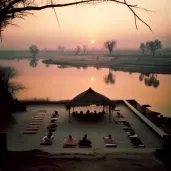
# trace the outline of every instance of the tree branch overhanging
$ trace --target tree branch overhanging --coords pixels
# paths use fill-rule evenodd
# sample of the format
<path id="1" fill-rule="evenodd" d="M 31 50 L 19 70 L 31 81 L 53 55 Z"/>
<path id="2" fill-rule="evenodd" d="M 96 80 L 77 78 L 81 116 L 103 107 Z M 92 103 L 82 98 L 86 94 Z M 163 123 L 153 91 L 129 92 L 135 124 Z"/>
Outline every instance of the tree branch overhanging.
<path id="1" fill-rule="evenodd" d="M 3 30 L 6 26 L 12 24 L 12 20 L 16 18 L 22 18 L 26 16 L 27 15 L 29 11 L 37 11 L 46 9 L 51 8 L 54 10 L 55 14 L 58 23 L 59 25 L 59 22 L 55 8 L 59 8 L 76 5 L 92 4 L 96 3 L 109 2 L 113 2 L 119 4 L 125 5 L 133 14 L 136 28 L 138 29 L 137 23 L 137 19 L 138 20 L 144 24 L 152 31 L 152 30 L 149 24 L 148 24 L 142 19 L 138 16 L 134 10 L 135 9 L 145 10 L 147 12 L 152 12 L 144 8 L 140 7 L 136 4 L 136 5 L 129 4 L 125 1 L 127 0 L 122 1 L 118 0 L 73 0 L 73 2 L 67 3 L 55 3 L 54 0 L 50 0 L 50 2 L 46 1 L 48 3 L 47 4 L 39 6 L 38 6 L 35 4 L 36 0 L 1 0 L 0 5 L 0 37 Z"/>

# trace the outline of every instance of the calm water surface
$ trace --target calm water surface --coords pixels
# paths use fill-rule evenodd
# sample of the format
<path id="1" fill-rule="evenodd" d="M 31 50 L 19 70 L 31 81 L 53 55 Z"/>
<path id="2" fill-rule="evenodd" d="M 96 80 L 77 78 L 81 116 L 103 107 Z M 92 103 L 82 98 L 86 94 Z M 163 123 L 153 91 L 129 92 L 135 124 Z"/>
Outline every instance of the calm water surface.
<path id="1" fill-rule="evenodd" d="M 139 73 L 131 73 L 116 71 L 109 71 L 109 69 L 97 69 L 92 67 L 88 68 L 61 68 L 55 65 L 45 65 L 40 61 L 36 64 L 26 60 L 0 60 L 0 64 L 5 65 L 9 65 L 14 67 L 18 70 L 20 74 L 14 81 L 18 82 L 22 84 L 26 87 L 26 90 L 19 92 L 16 96 L 20 99 L 43 98 L 48 98 L 51 100 L 58 100 L 71 99 L 81 92 L 86 90 L 90 87 L 96 91 L 112 99 L 133 99 L 137 100 L 141 104 L 149 104 L 152 106 L 151 109 L 160 112 L 166 116 L 171 116 L 171 75 L 155 74 L 142 75 Z"/>

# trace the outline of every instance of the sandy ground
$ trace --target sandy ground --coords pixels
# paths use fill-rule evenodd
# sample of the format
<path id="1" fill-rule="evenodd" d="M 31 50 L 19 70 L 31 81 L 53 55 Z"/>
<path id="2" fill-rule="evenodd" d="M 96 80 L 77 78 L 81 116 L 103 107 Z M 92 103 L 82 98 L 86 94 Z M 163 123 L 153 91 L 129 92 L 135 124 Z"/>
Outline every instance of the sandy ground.
<path id="1" fill-rule="evenodd" d="M 29 153 L 15 154 L 13 154 L 11 158 L 8 161 L 8 165 L 7 163 L 8 168 L 5 170 L 30 171 L 84 171 L 88 171 L 86 170 L 93 171 L 129 171 L 127 170 L 134 171 L 166 171 L 166 167 L 161 161 L 157 159 L 153 153 L 143 153 L 145 154 L 139 153 L 118 153 L 107 155 L 108 154 L 102 155 L 87 156 L 85 155 L 74 155 L 54 156 L 46 154 L 47 155 L 37 155 L 33 154 Z"/>
<path id="2" fill-rule="evenodd" d="M 107 114 L 104 119 L 97 123 L 86 123 L 77 121 L 72 117 L 72 123 L 68 124 L 68 111 L 66 111 L 64 106 L 44 105 L 40 106 L 36 105 L 37 106 L 31 106 L 27 108 L 27 112 L 19 113 L 14 114 L 15 119 L 15 123 L 8 129 L 7 137 L 8 147 L 9 150 L 18 150 L 20 151 L 25 150 L 29 150 L 38 149 L 52 153 L 83 153 L 87 154 L 94 153 L 122 152 L 148 152 L 154 151 L 155 148 L 159 148 L 162 143 L 160 139 L 139 119 L 133 114 L 131 110 L 125 106 L 121 105 L 117 105 L 117 109 L 120 109 L 132 126 L 146 147 L 142 149 L 133 148 L 131 143 L 121 125 L 119 124 L 115 124 L 115 122 L 109 123 Z M 59 111 L 60 115 L 59 121 L 59 125 L 55 133 L 54 132 L 55 138 L 52 146 L 40 146 L 40 142 L 42 138 L 47 132 L 46 128 L 49 122 L 51 114 L 56 108 Z M 72 135 L 78 140 L 83 137 L 84 134 L 88 134 L 89 137 L 92 141 L 92 148 L 88 149 L 80 148 L 68 149 L 64 149 L 62 146 L 64 138 L 70 134 Z M 44 109 L 48 111 L 41 126 L 39 130 L 36 134 L 31 135 L 23 134 L 24 130 L 31 120 L 37 111 Z M 106 148 L 102 137 L 109 135 L 107 134 L 112 134 L 115 138 L 116 142 L 119 146 L 116 148 Z M 93 110 L 91 111 L 98 110 L 103 110 L 95 106 L 89 109 Z M 87 108 L 77 108 L 78 112 L 80 110 L 87 110 Z"/>
<path id="3" fill-rule="evenodd" d="M 159 57 L 151 57 L 147 56 L 135 57 L 127 56 L 129 57 L 105 57 L 101 55 L 91 55 L 87 56 L 59 56 L 51 58 L 49 58 L 50 60 L 49 59 L 42 61 L 47 64 L 53 64 L 65 66 L 82 67 L 86 67 L 91 66 L 105 68 L 109 68 L 109 67 L 115 70 L 122 71 L 132 72 L 147 73 L 151 73 L 170 74 L 171 72 L 171 58 L 167 57 L 157 56 Z M 98 56 L 98 61 L 97 59 Z"/>

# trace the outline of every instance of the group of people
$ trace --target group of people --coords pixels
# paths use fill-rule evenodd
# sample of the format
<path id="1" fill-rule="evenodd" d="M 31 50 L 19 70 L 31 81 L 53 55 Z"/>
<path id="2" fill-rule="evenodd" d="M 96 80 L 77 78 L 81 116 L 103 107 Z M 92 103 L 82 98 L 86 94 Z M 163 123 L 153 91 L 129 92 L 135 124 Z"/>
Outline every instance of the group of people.
<path id="1" fill-rule="evenodd" d="M 56 131 L 57 125 L 57 123 L 59 115 L 58 111 L 54 110 L 54 113 L 52 113 L 51 120 L 48 126 L 47 127 L 48 131 L 47 135 L 44 136 L 41 143 L 43 145 L 48 145 L 52 144 L 54 137 L 53 132 Z"/>
<path id="2" fill-rule="evenodd" d="M 70 135 L 66 138 L 65 138 L 64 143 L 64 147 L 67 146 L 65 147 L 70 146 L 76 146 L 77 144 L 77 142 L 75 138 Z M 85 146 L 90 147 L 92 143 L 91 142 L 87 137 L 87 134 L 85 134 L 81 140 L 80 139 L 78 145 L 81 146 Z"/>
<path id="3" fill-rule="evenodd" d="M 102 112 L 97 112 L 95 109 L 94 112 L 90 112 L 90 110 L 87 110 L 85 114 L 89 115 L 98 114 L 105 114 L 105 113 L 104 109 Z M 74 115 L 79 115 L 80 113 L 80 115 L 84 114 L 83 111 L 78 112 L 78 111 L 71 113 Z"/>

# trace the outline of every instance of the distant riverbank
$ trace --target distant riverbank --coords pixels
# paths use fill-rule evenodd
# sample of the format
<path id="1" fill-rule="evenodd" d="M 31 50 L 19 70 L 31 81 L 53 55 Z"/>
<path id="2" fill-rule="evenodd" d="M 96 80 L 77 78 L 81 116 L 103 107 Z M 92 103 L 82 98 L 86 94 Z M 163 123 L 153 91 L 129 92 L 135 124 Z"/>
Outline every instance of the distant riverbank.
<path id="1" fill-rule="evenodd" d="M 104 68 L 110 68 L 114 70 L 130 72 L 149 73 L 169 74 L 171 74 L 171 58 L 157 57 L 146 57 L 148 56 L 142 57 L 144 56 L 138 57 L 111 57 L 97 56 L 99 57 L 94 56 L 90 56 L 86 58 L 81 56 L 76 56 L 78 57 L 70 57 L 56 58 L 43 60 L 43 63 L 48 64 L 61 65 L 61 67 L 82 67 L 84 68 L 89 67 Z"/>

